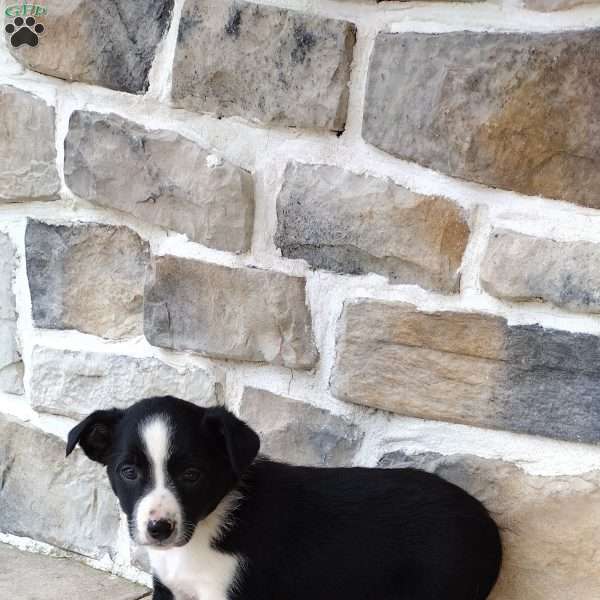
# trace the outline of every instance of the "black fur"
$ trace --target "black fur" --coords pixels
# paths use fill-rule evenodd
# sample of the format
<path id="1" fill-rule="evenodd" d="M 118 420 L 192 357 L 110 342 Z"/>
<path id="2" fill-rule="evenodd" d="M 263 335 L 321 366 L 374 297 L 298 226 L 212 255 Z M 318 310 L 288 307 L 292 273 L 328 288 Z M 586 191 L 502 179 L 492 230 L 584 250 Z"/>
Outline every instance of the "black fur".
<path id="1" fill-rule="evenodd" d="M 231 517 L 231 524 L 213 544 L 217 550 L 243 557 L 245 565 L 227 599 L 233 600 L 485 600 L 497 580 L 502 554 L 498 529 L 484 507 L 466 492 L 434 475 L 411 469 L 317 468 L 291 466 L 256 456 L 259 449 L 258 436 L 245 424 L 223 408 L 204 409 L 174 398 L 167 397 L 144 400 L 124 411 L 100 411 L 91 415 L 70 433 L 67 454 L 79 443 L 90 458 L 106 464 L 110 481 L 126 514 L 131 518 L 134 505 L 151 481 L 138 433 L 138 424 L 154 413 L 167 414 L 174 429 L 174 451 L 167 467 L 186 519 L 193 525 L 210 514 L 226 494 L 237 488 L 243 497 Z M 124 464 L 139 468 L 140 479 L 133 484 L 119 475 Z M 171 592 L 156 580 L 154 600 L 174 600 Z M 191 468 L 202 474 L 198 482 L 183 482 L 180 474 Z"/>
<path id="2" fill-rule="evenodd" d="M 154 592 L 152 600 L 174 600 L 173 594 L 156 578 L 154 578 L 153 583 Z"/>
<path id="3" fill-rule="evenodd" d="M 244 502 L 236 513 L 236 525 L 216 545 L 224 551 L 248 556 L 251 567 L 242 579 L 241 592 L 231 595 L 232 600 L 285 600 L 328 600 L 335 598 L 350 600 L 482 600 L 487 597 L 496 580 L 501 560 L 501 549 L 497 528 L 482 505 L 463 491 L 434 475 L 411 469 L 390 470 L 353 468 L 329 469 L 297 467 L 262 460 L 255 463 L 248 472 L 244 484 Z"/>

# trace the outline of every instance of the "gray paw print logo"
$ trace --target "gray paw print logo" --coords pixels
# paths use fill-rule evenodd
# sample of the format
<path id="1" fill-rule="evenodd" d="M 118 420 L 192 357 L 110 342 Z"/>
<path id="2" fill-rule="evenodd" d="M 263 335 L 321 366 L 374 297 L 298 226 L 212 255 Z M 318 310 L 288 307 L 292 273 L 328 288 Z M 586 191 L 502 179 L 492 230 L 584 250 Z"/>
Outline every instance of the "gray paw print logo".
<path id="1" fill-rule="evenodd" d="M 12 46 L 16 48 L 24 44 L 34 47 L 38 45 L 40 36 L 45 32 L 45 27 L 42 23 L 38 23 L 34 17 L 30 16 L 25 19 L 19 16 L 14 18 L 13 22 L 6 25 L 5 30 L 7 34 L 11 35 L 10 40 Z"/>

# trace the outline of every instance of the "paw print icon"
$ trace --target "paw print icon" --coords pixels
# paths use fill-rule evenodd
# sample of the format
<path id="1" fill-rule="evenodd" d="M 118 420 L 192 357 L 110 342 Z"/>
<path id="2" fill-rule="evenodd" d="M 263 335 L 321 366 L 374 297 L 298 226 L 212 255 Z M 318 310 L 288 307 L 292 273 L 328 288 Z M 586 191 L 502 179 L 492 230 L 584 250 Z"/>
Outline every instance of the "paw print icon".
<path id="1" fill-rule="evenodd" d="M 34 17 L 30 16 L 25 19 L 19 16 L 14 18 L 13 22 L 6 25 L 5 29 L 6 33 L 10 35 L 10 41 L 13 47 L 18 47 L 24 44 L 34 47 L 38 45 L 40 36 L 45 33 L 45 27 L 42 23 L 38 23 Z"/>

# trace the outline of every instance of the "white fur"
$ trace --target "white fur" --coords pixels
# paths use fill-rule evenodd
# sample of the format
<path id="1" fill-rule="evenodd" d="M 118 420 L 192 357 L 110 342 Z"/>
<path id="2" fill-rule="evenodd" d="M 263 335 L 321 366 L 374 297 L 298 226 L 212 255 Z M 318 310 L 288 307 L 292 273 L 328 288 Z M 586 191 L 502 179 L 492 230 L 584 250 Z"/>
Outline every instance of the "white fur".
<path id="1" fill-rule="evenodd" d="M 226 600 L 227 592 L 234 583 L 238 570 L 243 564 L 239 557 L 222 553 L 212 548 L 211 543 L 227 525 L 227 516 L 236 500 L 235 494 L 225 498 L 213 513 L 198 524 L 190 541 L 184 546 L 163 550 L 156 548 L 147 548 L 153 572 L 174 595 L 176 600 Z"/>
<path id="2" fill-rule="evenodd" d="M 140 433 L 151 468 L 153 477 L 153 488 L 139 500 L 135 510 L 135 520 L 137 532 L 137 542 L 142 545 L 151 543 L 147 530 L 149 522 L 164 519 L 172 521 L 175 525 L 174 538 L 182 533 L 182 513 L 180 505 L 175 495 L 168 487 L 167 463 L 171 450 L 171 429 L 166 416 L 160 415 L 140 425 Z"/>

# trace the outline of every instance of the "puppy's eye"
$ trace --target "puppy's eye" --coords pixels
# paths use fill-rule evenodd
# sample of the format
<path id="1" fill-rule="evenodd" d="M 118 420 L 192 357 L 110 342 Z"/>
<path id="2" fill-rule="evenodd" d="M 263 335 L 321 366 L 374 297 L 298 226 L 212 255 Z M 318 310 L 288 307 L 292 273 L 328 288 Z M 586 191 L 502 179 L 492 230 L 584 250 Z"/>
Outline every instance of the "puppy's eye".
<path id="1" fill-rule="evenodd" d="M 195 483 L 199 481 L 202 477 L 202 473 L 199 469 L 193 468 L 188 468 L 181 474 L 180 478 L 183 482 L 188 483 Z"/>
<path id="2" fill-rule="evenodd" d="M 122 478 L 128 481 L 135 481 L 139 478 L 140 474 L 138 468 L 132 465 L 124 465 L 119 472 Z"/>

